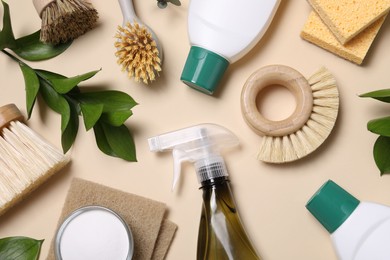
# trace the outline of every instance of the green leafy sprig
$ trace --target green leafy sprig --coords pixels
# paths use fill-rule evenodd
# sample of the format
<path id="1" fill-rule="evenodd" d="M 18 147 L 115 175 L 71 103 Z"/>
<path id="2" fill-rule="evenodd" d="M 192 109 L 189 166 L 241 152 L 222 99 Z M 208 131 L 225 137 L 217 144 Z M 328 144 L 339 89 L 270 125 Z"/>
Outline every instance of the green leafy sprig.
<path id="1" fill-rule="evenodd" d="M 379 118 L 371 120 L 367 123 L 367 129 L 373 133 L 379 135 L 374 145 L 373 150 L 373 154 L 375 162 L 377 166 L 380 171 L 381 175 L 390 173 L 390 115 L 385 117 Z M 360 97 L 367 97 L 375 99 L 386 103 L 390 103 L 390 89 L 384 89 L 370 92 L 360 95 Z"/>
<path id="2" fill-rule="evenodd" d="M 77 85 L 94 76 L 98 71 L 92 71 L 84 74 L 69 78 L 53 72 L 32 68 L 14 55 L 4 49 L 10 49 L 17 55 L 25 60 L 34 61 L 43 60 L 55 57 L 63 52 L 69 47 L 70 43 L 53 46 L 44 44 L 39 41 L 39 31 L 15 40 L 11 24 L 10 13 L 8 4 L 1 0 L 4 8 L 3 21 L 3 27 L 0 33 L 0 50 L 19 64 L 24 77 L 26 93 L 26 106 L 29 120 L 36 100 L 39 93 L 50 108 L 61 115 L 61 140 L 63 151 L 67 152 L 73 144 L 76 138 L 79 126 L 79 114 L 83 117 L 85 127 L 87 131 L 93 128 L 97 144 L 100 150 L 108 155 L 121 158 L 130 161 L 136 161 L 135 145 L 131 135 L 124 123 L 132 114 L 131 110 L 137 103 L 128 94 L 118 91 L 85 91 Z"/>
<path id="3" fill-rule="evenodd" d="M 36 240 L 31 238 L 25 237 L 8 237 L 0 239 L 0 259 L 24 260 L 37 260 L 39 257 L 40 251 L 43 241 L 44 240 Z"/>
<path id="4" fill-rule="evenodd" d="M 124 124 L 127 119 L 132 115 L 131 109 L 137 104 L 132 97 L 123 92 L 110 90 L 90 91 L 83 91 L 78 84 L 94 76 L 99 70 L 88 72 L 84 74 L 68 78 L 62 75 L 49 71 L 31 68 L 31 67 L 6 51 L 1 50 L 19 64 L 23 74 L 25 82 L 27 115 L 30 118 L 38 93 L 40 93 L 43 99 L 50 108 L 61 115 L 61 140 L 63 151 L 67 152 L 73 144 L 77 135 L 79 124 L 79 114 L 83 117 L 85 127 L 87 131 L 93 128 L 97 144 L 100 150 L 108 155 L 121 158 L 130 161 L 136 161 L 136 155 L 134 141 L 128 129 Z"/>

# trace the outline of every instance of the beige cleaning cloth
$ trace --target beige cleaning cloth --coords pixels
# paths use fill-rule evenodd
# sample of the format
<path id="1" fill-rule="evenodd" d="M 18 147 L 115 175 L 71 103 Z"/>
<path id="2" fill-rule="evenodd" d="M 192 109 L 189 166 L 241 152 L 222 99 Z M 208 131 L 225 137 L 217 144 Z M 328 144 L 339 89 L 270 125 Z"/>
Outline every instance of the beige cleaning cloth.
<path id="1" fill-rule="evenodd" d="M 175 232 L 177 228 L 177 225 L 164 218 L 166 211 L 166 207 L 163 203 L 121 191 L 81 179 L 75 178 L 72 182 L 66 198 L 57 228 L 58 228 L 68 215 L 80 207 L 91 205 L 97 205 L 109 208 L 117 213 L 126 221 L 130 228 L 134 239 L 134 252 L 133 259 L 141 260 L 152 259 L 164 259 L 171 243 Z M 47 260 L 55 260 L 53 239 Z"/>

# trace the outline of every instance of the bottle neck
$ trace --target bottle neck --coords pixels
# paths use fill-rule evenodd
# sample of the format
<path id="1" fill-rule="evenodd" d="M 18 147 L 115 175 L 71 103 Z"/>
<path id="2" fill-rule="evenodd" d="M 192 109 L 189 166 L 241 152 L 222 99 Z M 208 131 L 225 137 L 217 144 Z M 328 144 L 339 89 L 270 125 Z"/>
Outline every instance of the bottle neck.
<path id="1" fill-rule="evenodd" d="M 224 162 L 222 157 L 220 156 L 212 156 L 196 161 L 194 165 L 195 167 L 199 183 L 202 183 L 208 180 L 216 179 L 220 177 L 227 177 L 228 173 Z"/>
<path id="2" fill-rule="evenodd" d="M 228 176 L 222 176 L 224 177 L 211 178 L 206 180 L 202 182 L 201 181 L 201 185 L 200 189 L 206 189 L 211 188 L 213 187 L 222 185 L 223 186 L 228 186 L 230 182 Z"/>

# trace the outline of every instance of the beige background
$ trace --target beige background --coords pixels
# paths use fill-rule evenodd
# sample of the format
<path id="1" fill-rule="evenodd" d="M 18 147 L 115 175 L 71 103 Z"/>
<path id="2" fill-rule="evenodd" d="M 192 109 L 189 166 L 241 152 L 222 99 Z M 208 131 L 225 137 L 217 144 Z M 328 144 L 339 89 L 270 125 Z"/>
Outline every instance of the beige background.
<path id="1" fill-rule="evenodd" d="M 197 234 L 202 198 L 193 168 L 189 165 L 183 167 L 183 177 L 178 188 L 171 193 L 172 169 L 172 158 L 170 154 L 157 155 L 148 151 L 147 138 L 165 132 L 201 123 L 215 123 L 227 127 L 237 135 L 241 142 L 240 148 L 227 153 L 225 157 L 230 173 L 235 196 L 242 219 L 255 246 L 264 258 L 277 260 L 286 259 L 336 259 L 328 234 L 305 209 L 305 204 L 312 194 L 328 179 L 332 179 L 362 200 L 373 201 L 390 205 L 390 176 L 380 177 L 372 156 L 372 149 L 376 136 L 365 129 L 367 121 L 376 117 L 389 115 L 389 105 L 372 100 L 359 98 L 357 94 L 390 87 L 389 69 L 390 65 L 390 22 L 387 18 L 362 67 L 355 65 L 302 40 L 298 35 L 311 9 L 306 1 L 283 1 L 271 26 L 264 37 L 248 55 L 230 67 L 217 94 L 213 97 L 202 94 L 187 87 L 179 80 L 189 47 L 186 26 L 186 19 L 189 0 L 182 0 L 182 7 L 169 6 L 163 10 L 158 9 L 155 0 L 134 0 L 136 11 L 141 19 L 155 30 L 163 45 L 165 58 L 161 77 L 152 86 L 145 86 L 128 79 L 116 63 L 113 44 L 116 26 L 122 23 L 121 13 L 117 1 L 92 1 L 100 15 L 99 26 L 74 42 L 64 54 L 48 61 L 29 63 L 32 67 L 46 69 L 70 76 L 101 68 L 101 72 L 81 85 L 86 86 L 101 86 L 129 93 L 139 104 L 133 110 L 134 114 L 127 122 L 136 142 L 138 162 L 130 163 L 103 155 L 96 146 L 93 132 L 86 132 L 81 123 L 77 139 L 71 152 L 72 164 L 49 181 L 25 200 L 0 218 L 0 237 L 22 235 L 46 240 L 43 245 L 41 258 L 46 257 L 71 179 L 78 177 L 166 203 L 169 209 L 168 218 L 179 225 L 178 231 L 166 259 L 194 259 L 196 255 Z M 297 162 L 284 165 L 269 165 L 256 160 L 256 155 L 261 138 L 249 129 L 241 116 L 239 99 L 242 86 L 251 73 L 263 66 L 272 64 L 281 64 L 291 66 L 307 76 L 324 64 L 336 77 L 341 97 L 341 109 L 335 129 L 329 138 L 315 153 Z M 23 77 L 17 64 L 4 55 L 0 53 L 0 104 L 16 103 L 25 114 L 25 98 Z M 8 0 L 11 9 L 13 26 L 17 38 L 39 29 L 40 22 L 31 1 Z M 60 147 L 60 117 L 39 102 L 28 125 L 56 145 Z M 284 118 L 294 109 L 294 101 L 289 93 L 279 87 L 279 91 L 271 91 L 268 103 L 272 106 L 264 112 L 272 118 Z"/>

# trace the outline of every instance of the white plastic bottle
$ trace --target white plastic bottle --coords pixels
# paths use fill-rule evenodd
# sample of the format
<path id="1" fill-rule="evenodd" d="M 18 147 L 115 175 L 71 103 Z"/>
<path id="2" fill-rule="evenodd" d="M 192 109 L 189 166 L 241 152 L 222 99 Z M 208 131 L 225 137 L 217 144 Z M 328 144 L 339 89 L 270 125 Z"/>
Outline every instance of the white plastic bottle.
<path id="1" fill-rule="evenodd" d="M 336 252 L 339 259 L 344 260 L 390 260 L 390 207 L 370 202 L 361 202 L 354 197 L 331 180 L 328 180 L 307 203 L 306 207 L 329 232 Z"/>
<path id="2" fill-rule="evenodd" d="M 281 0 L 248 0 L 244 1 L 226 0 L 191 0 L 188 12 L 188 31 L 191 48 L 184 68 L 180 79 L 189 86 L 208 94 L 212 94 L 217 86 L 229 64 L 235 62 L 247 53 L 260 39 L 268 28 Z"/>

